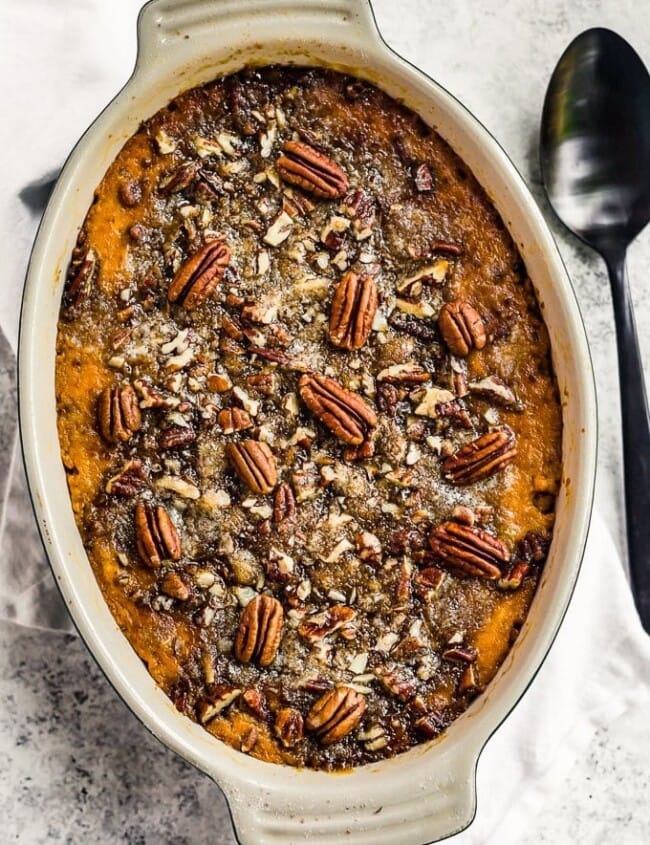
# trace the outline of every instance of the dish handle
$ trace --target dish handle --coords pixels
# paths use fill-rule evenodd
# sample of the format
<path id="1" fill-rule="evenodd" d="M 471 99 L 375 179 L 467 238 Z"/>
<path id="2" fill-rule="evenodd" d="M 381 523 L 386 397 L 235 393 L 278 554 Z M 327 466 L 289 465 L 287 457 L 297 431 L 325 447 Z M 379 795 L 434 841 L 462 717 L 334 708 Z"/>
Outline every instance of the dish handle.
<path id="1" fill-rule="evenodd" d="M 266 43 L 288 36 L 293 40 L 317 37 L 326 41 L 367 44 L 369 39 L 380 39 L 379 33 L 369 0 L 151 0 L 141 9 L 138 20 L 138 67 L 159 61 L 161 55 L 173 49 L 176 54 L 183 49 L 183 43 L 190 39 L 205 39 L 207 48 L 215 42 L 228 43 L 228 31 L 245 36 L 246 41 Z"/>
<path id="2" fill-rule="evenodd" d="M 220 783 L 229 805 L 238 841 L 243 845 L 296 845 L 307 842 L 318 845 L 414 845 L 437 842 L 463 830 L 473 822 L 476 808 L 476 782 L 475 775 L 478 751 L 464 743 L 448 744 L 444 738 L 428 751 L 424 749 L 415 760 L 408 754 L 373 767 L 368 766 L 350 773 L 323 774 L 310 771 L 292 771 L 282 767 L 274 786 L 272 778 L 262 780 L 255 778 Z"/>

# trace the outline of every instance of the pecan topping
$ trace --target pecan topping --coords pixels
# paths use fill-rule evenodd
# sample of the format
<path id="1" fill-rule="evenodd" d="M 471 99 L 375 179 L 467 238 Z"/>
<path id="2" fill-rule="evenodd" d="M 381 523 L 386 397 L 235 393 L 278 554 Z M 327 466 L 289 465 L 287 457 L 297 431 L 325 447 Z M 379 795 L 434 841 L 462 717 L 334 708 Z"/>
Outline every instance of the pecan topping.
<path id="1" fill-rule="evenodd" d="M 414 170 L 414 180 L 416 189 L 419 193 L 432 191 L 433 186 L 433 176 L 430 167 L 425 163 L 420 163 Z"/>
<path id="2" fill-rule="evenodd" d="M 444 460 L 442 464 L 442 471 L 445 478 L 455 485 L 463 485 L 470 484 L 489 477 L 506 468 L 512 461 L 517 454 L 514 433 L 507 427 L 486 433 L 465 445 Z"/>
<path id="3" fill-rule="evenodd" d="M 432 712 L 418 719 L 414 724 L 416 731 L 426 739 L 432 739 L 442 732 L 447 725 L 448 721 L 440 713 Z"/>
<path id="4" fill-rule="evenodd" d="M 251 712 L 261 720 L 265 720 L 268 716 L 268 707 L 266 699 L 263 693 L 257 689 L 252 688 L 245 691 L 242 697 Z"/>
<path id="5" fill-rule="evenodd" d="M 376 426 L 377 418 L 374 412 L 360 396 L 345 389 L 333 379 L 317 374 L 310 375 L 304 374 L 299 381 L 299 392 L 302 399 L 314 415 L 340 440 L 349 445 L 359 445 L 365 440 L 369 430 Z"/>
<path id="6" fill-rule="evenodd" d="M 159 440 L 159 445 L 161 449 L 166 450 L 181 447 L 193 442 L 196 438 L 196 431 L 190 426 L 172 425 L 164 430 L 161 434 Z"/>
<path id="7" fill-rule="evenodd" d="M 248 413 L 240 408 L 234 407 L 235 408 L 224 409 L 219 412 L 217 419 L 219 425 L 222 429 L 224 434 L 230 434 L 248 429 L 252 427 L 253 423 Z"/>
<path id="8" fill-rule="evenodd" d="M 164 577 L 160 586 L 161 591 L 166 595 L 181 601 L 186 601 L 190 598 L 191 592 L 188 586 L 181 575 L 177 572 L 169 571 Z"/>
<path id="9" fill-rule="evenodd" d="M 105 388 L 99 396 L 97 409 L 99 428 L 102 437 L 111 444 L 128 441 L 141 427 L 141 415 L 137 397 L 133 388 L 129 385 L 121 385 Z"/>
<path id="10" fill-rule="evenodd" d="M 227 443 L 225 449 L 227 458 L 235 472 L 242 482 L 246 484 L 253 493 L 260 494 L 270 493 L 277 484 L 277 470 L 274 456 L 270 448 L 266 443 L 250 439 L 234 443 Z"/>
<path id="11" fill-rule="evenodd" d="M 269 666 L 274 660 L 281 640 L 284 616 L 284 612 L 282 606 L 278 600 L 268 595 L 260 595 L 252 599 L 242 612 L 234 643 L 234 655 L 242 663 L 254 662 L 263 667 Z"/>
<path id="12" fill-rule="evenodd" d="M 287 483 L 283 482 L 279 486 L 276 491 L 274 500 L 273 521 L 277 524 L 281 524 L 294 521 L 296 511 L 296 504 L 294 495 L 292 489 Z"/>
<path id="13" fill-rule="evenodd" d="M 343 628 L 356 617 L 357 613 L 353 608 L 345 605 L 334 605 L 321 612 L 313 614 L 302 621 L 298 627 L 298 634 L 310 643 L 315 643 Z"/>
<path id="14" fill-rule="evenodd" d="M 366 708 L 366 701 L 363 695 L 345 686 L 339 686 L 327 692 L 316 701 L 307 715 L 305 726 L 311 732 L 315 733 L 322 745 L 328 746 L 341 740 L 359 724 Z"/>
<path id="15" fill-rule="evenodd" d="M 501 566 L 508 562 L 508 553 L 503 543 L 484 530 L 448 521 L 436 526 L 429 538 L 430 546 L 439 561 L 456 574 L 482 577 L 488 579 L 495 579 L 501 577 Z"/>
<path id="16" fill-rule="evenodd" d="M 286 748 L 290 748 L 294 746 L 303 739 L 303 718 L 300 712 L 293 708 L 287 707 L 280 710 L 276 717 L 274 728 L 276 734 L 282 744 Z"/>
<path id="17" fill-rule="evenodd" d="M 241 694 L 241 690 L 233 687 L 227 684 L 219 684 L 221 685 L 213 686 L 209 694 L 201 697 L 197 703 L 196 711 L 200 724 L 207 724 L 237 699 Z"/>
<path id="18" fill-rule="evenodd" d="M 438 327 L 441 334 L 450 351 L 458 357 L 466 357 L 472 349 L 484 349 L 486 342 L 486 332 L 481 316 L 468 302 L 461 300 L 456 300 L 443 306 L 438 317 Z"/>
<path id="19" fill-rule="evenodd" d="M 69 318 L 73 316 L 76 309 L 87 297 L 97 269 L 98 264 L 96 256 L 92 248 L 84 252 L 76 246 L 68 270 L 63 296 L 64 313 Z"/>
<path id="20" fill-rule="evenodd" d="M 186 188 L 193 182 L 199 168 L 199 164 L 193 160 L 182 164 L 162 180 L 160 187 L 161 193 L 166 194 L 178 193 Z"/>
<path id="21" fill-rule="evenodd" d="M 126 497 L 132 497 L 146 487 L 147 481 L 146 475 L 142 461 L 138 459 L 131 459 L 126 462 L 118 473 L 110 478 L 106 483 L 104 491 L 110 495 L 114 495 Z"/>
<path id="22" fill-rule="evenodd" d="M 336 289 L 332 302 L 329 325 L 329 339 L 334 346 L 348 350 L 355 350 L 361 348 L 368 338 L 378 304 L 378 294 L 374 279 L 368 275 L 359 276 L 355 273 L 349 272 L 344 275 Z"/>
<path id="23" fill-rule="evenodd" d="M 277 161 L 277 168 L 280 175 L 285 182 L 296 185 L 318 197 L 326 199 L 336 199 L 342 197 L 348 189 L 349 184 L 347 176 L 337 164 L 322 153 L 305 143 L 290 140 L 283 145 L 283 153 Z"/>
<path id="24" fill-rule="evenodd" d="M 179 561 L 181 554 L 181 544 L 177 530 L 165 508 L 160 505 L 154 507 L 147 502 L 139 502 L 135 511 L 135 521 L 136 547 L 140 557 L 145 564 L 153 568 L 159 567 L 164 559 Z"/>
<path id="25" fill-rule="evenodd" d="M 386 690 L 403 702 L 406 702 L 413 698 L 416 692 L 416 683 L 415 679 L 404 671 L 394 668 L 381 667 L 374 671 L 376 675 Z"/>
<path id="26" fill-rule="evenodd" d="M 168 298 L 171 303 L 177 303 L 190 311 L 210 297 L 222 277 L 231 257 L 230 249 L 226 242 L 225 237 L 219 237 L 209 241 L 194 255 L 182 265 L 174 277 L 168 291 Z"/>

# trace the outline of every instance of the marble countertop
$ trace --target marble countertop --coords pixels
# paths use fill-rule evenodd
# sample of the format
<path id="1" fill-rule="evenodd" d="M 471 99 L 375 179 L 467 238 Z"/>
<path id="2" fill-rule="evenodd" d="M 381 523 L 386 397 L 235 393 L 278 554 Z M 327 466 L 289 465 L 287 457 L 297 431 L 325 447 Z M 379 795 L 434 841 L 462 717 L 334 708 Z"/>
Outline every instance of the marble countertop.
<path id="1" fill-rule="evenodd" d="M 0 790 L 1 841 L 39 845 L 46 842 L 145 845 L 228 845 L 235 842 L 224 802 L 214 784 L 160 745 L 122 704 L 76 637 L 30 630 L 0 622 Z M 373 0 L 378 21 L 387 43 L 454 92 L 491 131 L 516 163 L 547 214 L 540 188 L 536 146 L 539 117 L 547 79 L 556 61 L 570 39 L 589 26 L 609 26 L 628 38 L 650 66 L 650 16 L 638 0 L 455 0 L 445 5 L 424 0 Z M 645 712 L 632 710 L 597 736 L 529 825 L 523 845 L 572 843 L 634 845 L 650 841 L 650 723 Z M 608 287 L 601 261 L 551 222 L 577 289 L 594 357 L 600 403 L 600 485 L 607 523 L 622 548 L 620 435 L 613 323 Z M 650 373 L 650 229 L 641 235 L 629 253 L 629 269 L 646 369 Z M 135 54 L 134 15 L 112 20 L 112 31 L 123 39 L 121 53 Z M 78 113 L 71 102 L 68 116 L 77 136 L 90 116 Z M 43 97 L 57 97 L 44 73 L 41 85 Z M 73 41 L 66 61 L 76 61 Z M 104 99 L 117 87 L 110 80 Z"/>

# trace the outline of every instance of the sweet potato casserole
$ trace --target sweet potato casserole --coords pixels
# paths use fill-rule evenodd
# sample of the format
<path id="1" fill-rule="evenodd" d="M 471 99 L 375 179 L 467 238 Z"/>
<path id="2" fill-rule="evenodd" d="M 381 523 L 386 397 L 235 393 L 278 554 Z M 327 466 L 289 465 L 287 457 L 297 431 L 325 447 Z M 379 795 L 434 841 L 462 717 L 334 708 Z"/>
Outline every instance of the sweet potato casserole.
<path id="1" fill-rule="evenodd" d="M 561 409 L 545 326 L 526 269 L 502 221 L 473 176 L 439 136 L 410 111 L 367 83 L 321 69 L 251 69 L 184 93 L 152 117 L 127 141 L 97 189 L 69 265 L 58 332 L 57 396 L 61 450 L 79 530 L 100 587 L 116 621 L 156 681 L 179 710 L 237 749 L 269 762 L 338 770 L 390 757 L 441 733 L 489 683 L 516 637 L 533 598 L 550 540 L 561 470 Z"/>

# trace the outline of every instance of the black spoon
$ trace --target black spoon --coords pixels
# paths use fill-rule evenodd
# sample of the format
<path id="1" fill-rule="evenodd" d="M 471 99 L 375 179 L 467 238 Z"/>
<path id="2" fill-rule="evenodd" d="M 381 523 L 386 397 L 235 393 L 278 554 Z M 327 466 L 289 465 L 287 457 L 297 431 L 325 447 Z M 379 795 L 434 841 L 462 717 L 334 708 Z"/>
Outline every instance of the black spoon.
<path id="1" fill-rule="evenodd" d="M 596 28 L 583 32 L 566 48 L 551 78 L 545 99 L 541 129 L 541 162 L 543 179 L 548 198 L 558 217 L 571 231 L 602 255 L 609 271 L 616 327 L 622 412 L 626 516 L 630 574 L 635 601 L 645 630 L 650 633 L 650 418 L 632 304 L 625 269 L 626 248 L 650 220 L 650 76 L 638 55 L 624 39 L 608 29 Z"/>

